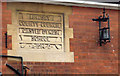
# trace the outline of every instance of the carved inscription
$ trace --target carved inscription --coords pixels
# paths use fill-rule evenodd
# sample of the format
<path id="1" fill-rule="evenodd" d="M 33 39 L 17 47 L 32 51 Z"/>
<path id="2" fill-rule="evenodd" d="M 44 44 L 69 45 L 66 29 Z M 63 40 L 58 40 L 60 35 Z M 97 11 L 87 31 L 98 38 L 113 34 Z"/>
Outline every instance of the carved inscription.
<path id="1" fill-rule="evenodd" d="M 47 50 L 48 51 L 63 51 L 64 47 L 64 38 L 63 31 L 64 33 L 63 26 L 63 14 L 56 14 L 46 13 L 42 13 L 26 12 L 18 12 L 18 31 L 19 47 L 21 49 L 31 49 L 43 51 Z"/>

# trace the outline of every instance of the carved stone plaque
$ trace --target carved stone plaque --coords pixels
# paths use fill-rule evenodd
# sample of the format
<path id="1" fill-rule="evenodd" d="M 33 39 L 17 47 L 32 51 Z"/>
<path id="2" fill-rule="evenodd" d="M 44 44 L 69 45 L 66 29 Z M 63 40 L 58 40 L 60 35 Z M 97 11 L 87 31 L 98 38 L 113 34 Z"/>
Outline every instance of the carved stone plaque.
<path id="1" fill-rule="evenodd" d="M 64 18 L 63 14 L 49 13 L 43 13 L 27 12 L 20 11 L 17 13 L 18 23 L 18 41 L 19 49 L 30 50 L 47 51 L 64 51 L 64 31 L 63 16 Z"/>

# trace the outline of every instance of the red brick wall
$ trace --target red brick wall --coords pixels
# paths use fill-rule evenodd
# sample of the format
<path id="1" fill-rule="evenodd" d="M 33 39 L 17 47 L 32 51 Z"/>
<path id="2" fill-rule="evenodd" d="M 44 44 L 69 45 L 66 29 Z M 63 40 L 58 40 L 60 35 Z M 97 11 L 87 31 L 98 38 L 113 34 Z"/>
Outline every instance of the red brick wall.
<path id="1" fill-rule="evenodd" d="M 0 1 L 0 55 L 2 52 L 2 5 L 1 0 Z M 2 70 L 2 61 L 0 57 L 0 73 Z"/>
<path id="2" fill-rule="evenodd" d="M 99 27 L 97 22 L 93 22 L 92 20 L 93 18 L 97 18 L 101 13 L 102 15 L 102 9 L 95 8 L 75 7 L 71 7 L 73 8 L 72 12 L 73 11 L 72 15 L 69 16 L 69 19 L 70 27 L 73 28 L 74 38 L 70 39 L 70 51 L 74 52 L 74 56 L 75 62 L 73 63 L 66 63 L 44 62 L 24 62 L 24 64 L 28 66 L 30 69 L 29 74 L 117 74 L 118 72 L 118 33 L 118 11 L 116 10 L 106 10 L 107 13 L 109 13 L 110 17 L 111 38 L 111 42 L 104 45 L 100 47 L 98 42 L 99 38 Z M 11 24 L 11 11 L 6 8 L 7 7 L 6 3 L 3 3 L 3 8 L 2 6 L 3 12 L 2 17 L 2 24 L 3 28 L 2 32 L 3 42 L 2 46 L 3 48 L 2 50 L 3 54 L 7 54 L 7 50 L 5 47 L 5 32 L 7 32 L 7 24 Z M 11 36 L 8 36 L 8 49 L 12 49 L 11 46 Z M 102 24 L 105 25 L 105 23 Z"/>
<path id="3" fill-rule="evenodd" d="M 97 22 L 93 22 L 92 19 L 98 17 L 103 10 L 102 9 L 90 8 L 77 7 L 73 7 L 73 14 L 74 15 L 70 16 L 70 27 L 74 29 L 74 37 L 75 38 L 71 39 L 71 51 L 74 51 L 75 55 L 75 63 L 84 63 L 84 66 L 81 66 L 85 68 L 86 69 L 81 69 L 85 71 L 84 73 L 88 73 L 105 74 L 111 74 L 117 73 L 118 69 L 118 36 L 118 11 L 114 10 L 106 10 L 107 14 L 108 12 L 110 16 L 110 25 L 111 31 L 110 29 L 111 35 L 111 42 L 104 45 L 100 47 L 98 42 L 99 40 L 99 27 Z M 104 22 L 103 25 L 106 25 Z M 80 68 L 82 67 L 80 66 L 79 66 Z"/>
<path id="4" fill-rule="evenodd" d="M 118 55 L 119 65 L 119 69 L 120 69 L 120 50 L 119 52 L 120 48 L 120 44 L 119 46 L 120 40 L 120 11 L 119 9 L 118 16 L 118 53 L 119 57 Z M 119 71 L 119 75 L 120 74 L 120 70 L 117 70 Z"/>
<path id="5" fill-rule="evenodd" d="M 6 48 L 6 42 L 5 44 L 6 40 L 5 42 L 6 39 L 5 34 L 7 31 L 7 24 L 11 24 L 11 10 L 8 10 L 7 7 L 7 3 L 3 2 L 2 5 L 2 49 L 3 51 L 2 52 L 5 56 L 7 54 L 7 50 L 10 49 L 11 49 L 11 45 L 9 44 L 12 44 L 11 41 L 12 43 L 11 39 L 12 41 L 11 36 L 8 35 L 7 40 L 7 44 L 8 48 Z"/>
<path id="6" fill-rule="evenodd" d="M 2 8 L 1 14 L 2 12 L 2 25 L 0 25 L 1 27 L 0 31 L 1 29 L 2 33 L 0 34 L 2 38 L 1 41 L 2 39 L 2 44 L 1 42 L 2 46 L 1 44 L 2 48 L 2 53 L 3 55 L 7 55 L 7 50 L 11 48 L 12 43 L 11 42 L 12 39 L 11 36 L 8 35 L 7 37 L 7 41 L 8 45 L 7 43 L 8 48 L 6 48 L 6 42 L 5 44 L 6 40 L 5 42 L 6 38 L 5 34 L 7 31 L 7 24 L 11 24 L 11 10 L 7 10 L 7 3 L 3 2 L 1 3 L 2 5 L 1 9 Z M 4 73 L 10 74 L 14 74 L 14 72 L 7 68 L 5 64 L 6 64 L 6 59 L 4 58 L 2 58 L 2 74 L 6 74 Z"/>

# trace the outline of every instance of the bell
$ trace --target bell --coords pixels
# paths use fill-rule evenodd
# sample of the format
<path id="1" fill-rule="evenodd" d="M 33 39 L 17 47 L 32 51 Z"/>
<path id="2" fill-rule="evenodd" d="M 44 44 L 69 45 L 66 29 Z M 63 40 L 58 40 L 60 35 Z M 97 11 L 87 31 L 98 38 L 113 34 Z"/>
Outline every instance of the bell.
<path id="1" fill-rule="evenodd" d="M 103 28 L 102 33 L 103 36 L 102 37 L 103 40 L 109 40 L 109 34 L 107 29 L 105 28 Z"/>

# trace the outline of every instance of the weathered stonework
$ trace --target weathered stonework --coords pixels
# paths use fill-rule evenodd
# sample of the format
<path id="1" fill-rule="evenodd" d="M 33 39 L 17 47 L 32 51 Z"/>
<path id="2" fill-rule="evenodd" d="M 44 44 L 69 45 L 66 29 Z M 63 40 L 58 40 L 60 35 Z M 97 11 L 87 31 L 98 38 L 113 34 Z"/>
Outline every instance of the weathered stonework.
<path id="1" fill-rule="evenodd" d="M 70 43 L 69 42 L 69 38 L 73 38 L 73 29 L 71 28 L 69 28 L 69 15 L 73 14 L 72 13 L 72 11 L 71 7 L 58 6 L 54 5 L 37 4 L 33 3 L 12 3 L 8 3 L 8 10 L 9 8 L 12 12 L 12 24 L 8 24 L 7 28 L 8 34 L 8 35 L 12 35 L 12 50 L 8 50 L 8 55 L 22 56 L 25 62 L 26 61 L 32 61 L 41 62 L 39 61 L 46 62 L 74 62 L 74 53 L 72 52 L 70 52 L 70 46 L 69 48 Z M 51 24 L 51 28 L 50 25 L 49 27 L 46 25 L 49 25 Z M 54 25 L 53 27 L 52 25 L 53 23 Z"/>

